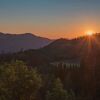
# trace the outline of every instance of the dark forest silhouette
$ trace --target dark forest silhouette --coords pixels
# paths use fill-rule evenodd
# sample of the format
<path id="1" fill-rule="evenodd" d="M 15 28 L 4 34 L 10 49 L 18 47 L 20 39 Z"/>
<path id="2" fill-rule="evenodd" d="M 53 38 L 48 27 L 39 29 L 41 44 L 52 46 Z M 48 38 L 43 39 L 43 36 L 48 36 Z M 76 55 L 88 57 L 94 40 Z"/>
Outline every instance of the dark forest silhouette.
<path id="1" fill-rule="evenodd" d="M 76 38 L 71 40 L 63 39 L 62 38 L 57 40 L 42 48 L 35 50 L 30 50 L 22 51 L 15 53 L 1 54 L 0 57 L 0 66 L 1 78 L 2 78 L 0 86 L 0 99 L 3 100 L 35 100 L 86 100 L 99 100 L 100 98 L 100 34 L 98 33 L 99 34 L 95 34 L 92 36 L 87 36 Z"/>

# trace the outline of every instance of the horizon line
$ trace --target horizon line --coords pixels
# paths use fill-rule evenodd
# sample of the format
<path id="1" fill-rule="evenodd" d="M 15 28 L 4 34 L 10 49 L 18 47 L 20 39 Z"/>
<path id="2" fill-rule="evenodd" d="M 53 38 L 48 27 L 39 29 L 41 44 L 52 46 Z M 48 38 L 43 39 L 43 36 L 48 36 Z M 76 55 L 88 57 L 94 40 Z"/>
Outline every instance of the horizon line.
<path id="1" fill-rule="evenodd" d="M 0 34 L 3 34 L 8 35 L 6 34 L 11 35 L 20 35 L 27 34 L 31 34 L 35 36 L 49 39 L 53 40 L 62 39 L 66 39 L 70 40 L 82 37 L 89 36 L 86 34 L 78 36 L 75 36 L 71 38 L 61 37 L 56 38 L 52 38 L 44 36 L 38 35 L 37 33 L 35 34 L 31 32 L 27 32 L 19 33 L 15 33 L 5 32 L 1 32 L 0 30 Z M 100 34 L 100 32 L 97 32 L 93 33 L 93 35 L 95 35 Z"/>

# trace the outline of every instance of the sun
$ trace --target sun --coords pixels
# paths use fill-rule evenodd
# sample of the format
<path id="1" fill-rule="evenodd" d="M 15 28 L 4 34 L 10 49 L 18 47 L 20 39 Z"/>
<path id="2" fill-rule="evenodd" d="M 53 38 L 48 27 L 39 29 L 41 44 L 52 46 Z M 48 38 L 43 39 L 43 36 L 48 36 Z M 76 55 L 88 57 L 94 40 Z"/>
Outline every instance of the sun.
<path id="1" fill-rule="evenodd" d="M 86 35 L 91 36 L 95 33 L 92 31 L 88 31 L 87 30 Z"/>

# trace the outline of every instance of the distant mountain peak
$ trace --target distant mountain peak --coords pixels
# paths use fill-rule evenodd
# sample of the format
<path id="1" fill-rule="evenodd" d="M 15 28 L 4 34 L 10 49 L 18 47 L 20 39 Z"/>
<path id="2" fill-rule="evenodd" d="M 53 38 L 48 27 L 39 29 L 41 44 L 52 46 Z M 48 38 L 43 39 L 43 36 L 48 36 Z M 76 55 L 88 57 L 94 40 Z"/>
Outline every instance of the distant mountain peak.
<path id="1" fill-rule="evenodd" d="M 22 35 L 33 36 L 37 36 L 32 33 L 22 33 L 24 34 L 20 34 Z"/>
<path id="2" fill-rule="evenodd" d="M 37 36 L 31 33 L 16 34 L 14 34 L 4 33 L 0 32 L 0 54 L 3 50 L 5 53 L 10 52 L 17 52 L 21 50 L 21 49 L 25 50 L 34 49 L 38 49 L 43 47 L 47 45 L 52 42 L 52 40 L 42 37 Z"/>

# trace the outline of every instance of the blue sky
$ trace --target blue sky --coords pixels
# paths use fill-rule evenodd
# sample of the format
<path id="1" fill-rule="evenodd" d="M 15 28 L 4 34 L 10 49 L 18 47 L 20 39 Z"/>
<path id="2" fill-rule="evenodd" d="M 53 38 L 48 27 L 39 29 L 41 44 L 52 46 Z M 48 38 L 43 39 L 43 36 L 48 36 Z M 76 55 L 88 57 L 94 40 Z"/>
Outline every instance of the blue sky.
<path id="1" fill-rule="evenodd" d="M 100 18 L 100 0 L 0 0 L 0 31 L 5 32 L 14 33 L 18 33 L 31 32 L 38 35 L 52 38 L 63 37 L 72 37 L 77 36 L 84 33 L 84 31 L 91 30 L 98 32 L 100 27 L 99 28 Z"/>

